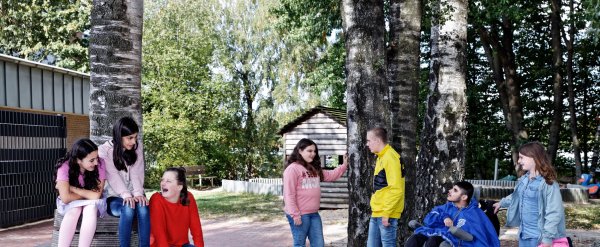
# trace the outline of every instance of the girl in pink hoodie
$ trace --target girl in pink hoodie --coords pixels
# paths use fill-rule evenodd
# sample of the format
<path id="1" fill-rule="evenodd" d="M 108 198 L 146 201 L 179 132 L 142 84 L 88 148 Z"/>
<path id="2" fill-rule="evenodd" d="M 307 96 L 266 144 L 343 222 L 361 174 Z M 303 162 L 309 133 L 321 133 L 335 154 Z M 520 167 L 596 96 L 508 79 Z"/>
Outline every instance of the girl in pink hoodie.
<path id="1" fill-rule="evenodd" d="M 287 162 L 283 177 L 284 200 L 286 216 L 290 224 L 294 246 L 305 246 L 307 236 L 311 247 L 323 247 L 324 245 L 322 222 L 318 211 L 320 207 L 320 182 L 325 181 L 333 181 L 341 177 L 347 168 L 347 156 L 344 154 L 343 164 L 334 170 L 323 170 L 321 164 L 317 146 L 312 140 L 304 138 L 300 140 L 294 149 Z"/>
<path id="2" fill-rule="evenodd" d="M 99 155 L 106 163 L 106 173 L 108 184 L 104 187 L 107 195 L 108 214 L 115 217 L 119 217 L 118 235 L 121 247 L 129 247 L 131 243 L 132 227 L 135 218 L 137 218 L 138 230 L 138 245 L 141 247 L 148 247 L 150 239 L 150 227 L 149 202 L 145 196 L 143 185 L 144 183 L 144 164 L 143 149 L 141 141 L 138 141 L 139 128 L 136 122 L 130 117 L 122 117 L 113 125 L 113 138 L 103 144 L 99 147 Z"/>

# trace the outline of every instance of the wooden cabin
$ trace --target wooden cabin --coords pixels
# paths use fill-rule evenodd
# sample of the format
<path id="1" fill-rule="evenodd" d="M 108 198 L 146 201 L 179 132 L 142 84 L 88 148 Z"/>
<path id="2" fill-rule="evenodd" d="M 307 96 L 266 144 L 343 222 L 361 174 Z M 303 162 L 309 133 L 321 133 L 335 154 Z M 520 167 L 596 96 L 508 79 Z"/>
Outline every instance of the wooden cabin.
<path id="1" fill-rule="evenodd" d="M 300 116 L 284 126 L 280 129 L 279 134 L 283 136 L 284 156 L 284 162 L 291 153 L 300 139 L 305 138 L 313 140 L 317 145 L 323 169 L 334 169 L 336 164 L 341 164 L 343 155 L 347 153 L 347 115 L 345 110 L 317 106 L 307 111 Z M 348 200 L 349 196 L 347 171 L 343 177 L 333 182 L 321 182 L 321 208 L 348 208 Z"/>

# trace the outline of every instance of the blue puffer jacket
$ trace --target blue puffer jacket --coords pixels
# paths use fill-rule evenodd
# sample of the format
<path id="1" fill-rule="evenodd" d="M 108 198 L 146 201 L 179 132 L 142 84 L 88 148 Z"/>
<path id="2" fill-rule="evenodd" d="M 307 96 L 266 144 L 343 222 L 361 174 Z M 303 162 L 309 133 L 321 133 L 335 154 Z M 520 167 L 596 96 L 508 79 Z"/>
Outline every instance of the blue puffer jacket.
<path id="1" fill-rule="evenodd" d="M 478 201 L 472 198 L 470 203 L 466 208 L 460 209 L 455 206 L 451 201 L 443 205 L 437 206 L 427 215 L 424 221 L 424 226 L 420 227 L 415 230 L 415 234 L 421 234 L 427 236 L 441 236 L 453 246 L 486 246 L 499 247 L 500 243 L 497 235 L 495 229 L 486 215 L 478 206 Z M 445 218 L 449 218 L 453 220 L 454 226 L 463 230 L 474 236 L 473 241 L 464 241 L 457 238 L 449 232 L 449 228 L 445 226 L 443 222 Z"/>

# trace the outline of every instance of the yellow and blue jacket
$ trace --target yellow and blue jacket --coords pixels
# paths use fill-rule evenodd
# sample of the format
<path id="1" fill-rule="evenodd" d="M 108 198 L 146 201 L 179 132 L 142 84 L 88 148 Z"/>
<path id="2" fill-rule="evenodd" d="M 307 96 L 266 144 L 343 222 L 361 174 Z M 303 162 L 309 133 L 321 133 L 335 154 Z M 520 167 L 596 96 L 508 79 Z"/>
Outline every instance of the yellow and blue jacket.
<path id="1" fill-rule="evenodd" d="M 400 155 L 388 144 L 379 152 L 375 154 L 378 156 L 375 167 L 373 183 L 374 193 L 371 198 L 370 204 L 372 211 L 372 217 L 383 217 L 399 219 L 404 209 L 405 185 L 405 180 L 402 167 L 400 161 Z"/>

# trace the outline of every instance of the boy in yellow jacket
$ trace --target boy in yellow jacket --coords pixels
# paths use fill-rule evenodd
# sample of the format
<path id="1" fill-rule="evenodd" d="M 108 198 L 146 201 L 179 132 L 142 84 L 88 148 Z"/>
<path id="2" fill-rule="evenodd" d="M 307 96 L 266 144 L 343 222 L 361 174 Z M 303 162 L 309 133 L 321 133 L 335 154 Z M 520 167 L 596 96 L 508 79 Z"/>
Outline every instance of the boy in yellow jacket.
<path id="1" fill-rule="evenodd" d="M 369 225 L 369 229 L 367 247 L 385 247 L 396 246 L 396 234 L 398 227 L 398 221 L 404 208 L 405 180 L 400 162 L 400 155 L 388 144 L 387 133 L 385 129 L 377 127 L 372 129 L 367 132 L 367 145 L 372 153 L 376 153 L 377 157 L 373 180 L 374 192 L 371 198 L 370 203 L 372 214 Z"/>

